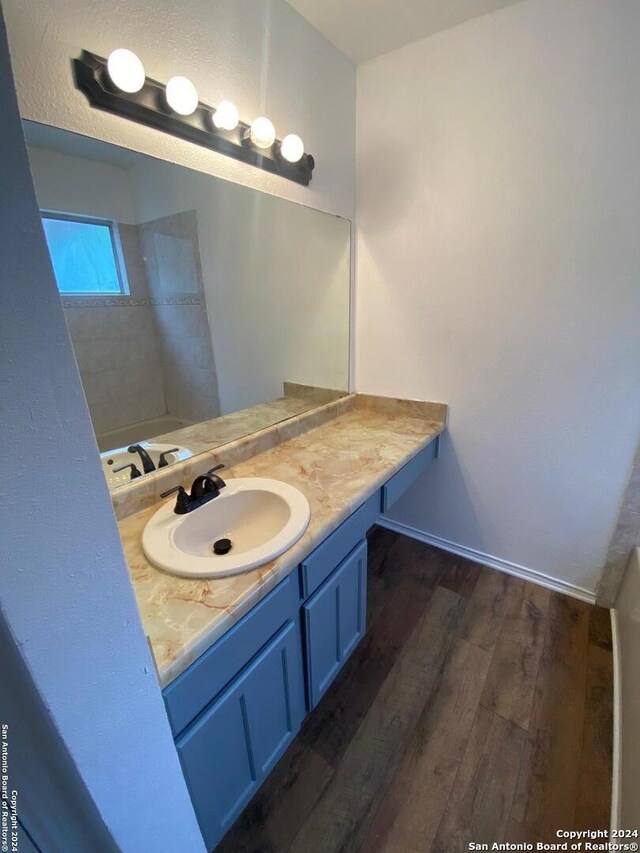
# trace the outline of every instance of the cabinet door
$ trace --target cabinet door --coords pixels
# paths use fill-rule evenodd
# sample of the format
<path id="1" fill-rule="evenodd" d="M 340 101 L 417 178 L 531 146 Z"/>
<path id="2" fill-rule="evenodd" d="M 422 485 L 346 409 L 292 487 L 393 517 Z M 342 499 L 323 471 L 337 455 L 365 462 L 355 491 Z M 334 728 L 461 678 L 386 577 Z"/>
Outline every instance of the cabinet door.
<path id="1" fill-rule="evenodd" d="M 229 687 L 185 732 L 176 743 L 177 748 L 202 832 L 209 850 L 218 842 L 256 790 L 296 734 L 304 714 L 304 690 L 299 629 L 297 623 L 289 622 L 246 667 Z"/>
<path id="2" fill-rule="evenodd" d="M 364 633 L 366 616 L 366 584 L 367 544 L 364 540 L 340 564 L 334 572 L 303 606 L 307 657 L 307 676 L 310 707 L 314 708 Z"/>

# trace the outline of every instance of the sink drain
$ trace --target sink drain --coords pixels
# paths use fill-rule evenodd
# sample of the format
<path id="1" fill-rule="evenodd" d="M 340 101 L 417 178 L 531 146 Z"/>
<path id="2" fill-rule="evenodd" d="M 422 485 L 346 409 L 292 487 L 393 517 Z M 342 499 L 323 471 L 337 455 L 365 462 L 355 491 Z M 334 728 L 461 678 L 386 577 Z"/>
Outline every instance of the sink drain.
<path id="1" fill-rule="evenodd" d="M 213 546 L 213 550 L 216 555 L 225 555 L 230 551 L 232 547 L 232 543 L 230 539 L 226 538 L 221 538 L 214 542 Z"/>

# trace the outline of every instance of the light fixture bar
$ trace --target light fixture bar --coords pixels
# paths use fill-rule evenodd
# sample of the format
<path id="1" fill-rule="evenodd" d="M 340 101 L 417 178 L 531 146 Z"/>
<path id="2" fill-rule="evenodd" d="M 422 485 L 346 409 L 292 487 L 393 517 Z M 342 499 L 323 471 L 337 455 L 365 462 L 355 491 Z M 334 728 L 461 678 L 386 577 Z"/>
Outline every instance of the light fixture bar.
<path id="1" fill-rule="evenodd" d="M 181 115 L 174 112 L 167 104 L 164 85 L 148 77 L 139 91 L 131 93 L 117 89 L 110 80 L 107 68 L 107 60 L 95 54 L 83 50 L 80 57 L 73 60 L 76 87 L 83 92 L 93 107 L 121 116 L 234 158 L 305 186 L 309 185 L 315 163 L 314 158 L 305 153 L 297 163 L 288 162 L 280 153 L 281 144 L 277 139 L 268 149 L 255 147 L 250 138 L 250 125 L 240 121 L 234 130 L 225 130 L 214 126 L 211 121 L 211 115 L 215 108 L 200 101 L 191 115 Z"/>

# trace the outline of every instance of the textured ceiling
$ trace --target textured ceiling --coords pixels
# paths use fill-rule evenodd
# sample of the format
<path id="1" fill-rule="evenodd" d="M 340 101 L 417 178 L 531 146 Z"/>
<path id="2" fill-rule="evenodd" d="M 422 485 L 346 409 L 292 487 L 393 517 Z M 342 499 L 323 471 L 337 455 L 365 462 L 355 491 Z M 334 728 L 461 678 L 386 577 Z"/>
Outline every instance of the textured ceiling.
<path id="1" fill-rule="evenodd" d="M 289 0 L 290 4 L 333 44 L 356 63 L 361 63 L 447 28 L 478 16 L 512 4 L 515 0 Z"/>

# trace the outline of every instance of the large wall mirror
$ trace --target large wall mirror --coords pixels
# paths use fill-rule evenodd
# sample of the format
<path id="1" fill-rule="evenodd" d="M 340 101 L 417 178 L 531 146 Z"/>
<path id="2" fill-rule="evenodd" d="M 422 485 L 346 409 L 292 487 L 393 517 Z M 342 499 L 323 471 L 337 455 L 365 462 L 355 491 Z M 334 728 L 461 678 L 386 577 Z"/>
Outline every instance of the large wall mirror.
<path id="1" fill-rule="evenodd" d="M 24 122 L 33 177 L 45 233 L 103 463 L 103 469 L 112 490 L 157 468 L 247 435 L 347 393 L 349 370 L 350 225 L 349 221 L 113 145 L 40 124 Z"/>

